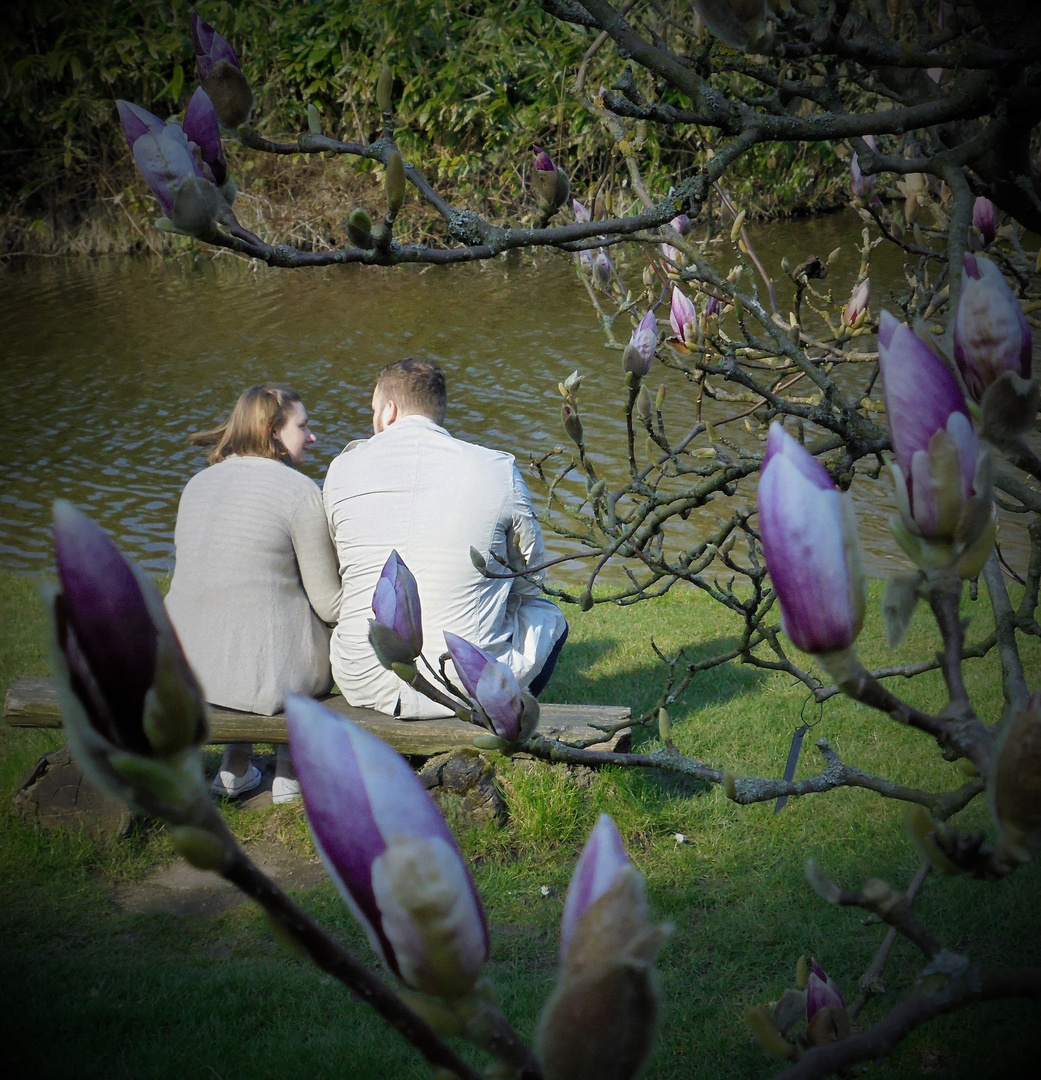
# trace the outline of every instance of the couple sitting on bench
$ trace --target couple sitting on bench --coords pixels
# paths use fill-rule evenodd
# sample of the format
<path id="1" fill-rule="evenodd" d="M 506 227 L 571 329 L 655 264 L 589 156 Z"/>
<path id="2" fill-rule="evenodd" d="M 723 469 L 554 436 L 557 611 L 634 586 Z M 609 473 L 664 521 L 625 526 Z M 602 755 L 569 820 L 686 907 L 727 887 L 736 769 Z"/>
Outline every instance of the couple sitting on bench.
<path id="1" fill-rule="evenodd" d="M 436 363 L 408 358 L 381 370 L 372 399 L 374 437 L 350 443 L 330 465 L 323 491 L 297 468 L 315 441 L 300 395 L 285 387 L 269 385 L 247 389 L 223 426 L 191 436 L 194 445 L 211 445 L 210 466 L 189 480 L 180 499 L 175 533 L 176 565 L 166 607 L 209 702 L 226 708 L 271 715 L 283 710 L 286 691 L 321 696 L 336 682 L 347 702 L 410 719 L 451 715 L 380 665 L 367 638 L 373 593 L 386 559 L 395 549 L 417 580 L 422 605 L 424 658 L 437 671 L 446 630 L 461 636 L 508 665 L 522 687 L 537 695 L 547 683 L 568 632 L 559 608 L 539 596 L 541 573 L 497 580 L 480 574 L 469 557 L 472 546 L 494 567 L 498 557 L 518 569 L 544 561 L 544 543 L 528 492 L 512 456 L 455 439 L 442 426 L 446 407 L 445 378 Z M 262 780 L 248 744 L 229 744 L 213 784 L 214 793 L 233 797 L 254 789 Z M 278 746 L 272 796 L 277 804 L 299 796 L 287 746 Z"/>

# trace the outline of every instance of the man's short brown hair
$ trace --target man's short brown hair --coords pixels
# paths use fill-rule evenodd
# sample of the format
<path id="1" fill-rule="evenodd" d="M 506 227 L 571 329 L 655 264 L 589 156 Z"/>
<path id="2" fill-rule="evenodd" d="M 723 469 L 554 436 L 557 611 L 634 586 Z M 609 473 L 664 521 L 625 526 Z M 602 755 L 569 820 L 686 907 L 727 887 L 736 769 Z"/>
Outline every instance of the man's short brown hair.
<path id="1" fill-rule="evenodd" d="M 376 392 L 384 401 L 393 400 L 402 414 L 419 414 L 427 416 L 440 426 L 444 421 L 447 405 L 447 397 L 445 379 L 442 369 L 432 361 L 408 357 L 389 364 L 382 368 L 377 378 Z"/>

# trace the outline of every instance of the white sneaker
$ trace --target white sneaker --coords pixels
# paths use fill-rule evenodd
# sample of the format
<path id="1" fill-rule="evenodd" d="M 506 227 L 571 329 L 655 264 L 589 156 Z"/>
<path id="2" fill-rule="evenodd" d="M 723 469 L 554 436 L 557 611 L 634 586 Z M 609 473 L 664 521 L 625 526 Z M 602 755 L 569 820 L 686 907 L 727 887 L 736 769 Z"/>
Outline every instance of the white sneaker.
<path id="1" fill-rule="evenodd" d="M 211 793 L 227 798 L 235 798 L 254 789 L 260 785 L 262 778 L 260 769 L 250 764 L 249 770 L 242 776 L 237 776 L 228 770 L 219 770 L 211 785 Z"/>
<path id="2" fill-rule="evenodd" d="M 276 776 L 273 781 L 272 792 L 272 800 L 274 804 L 281 804 L 293 802 L 300 798 L 300 787 L 299 780 Z"/>

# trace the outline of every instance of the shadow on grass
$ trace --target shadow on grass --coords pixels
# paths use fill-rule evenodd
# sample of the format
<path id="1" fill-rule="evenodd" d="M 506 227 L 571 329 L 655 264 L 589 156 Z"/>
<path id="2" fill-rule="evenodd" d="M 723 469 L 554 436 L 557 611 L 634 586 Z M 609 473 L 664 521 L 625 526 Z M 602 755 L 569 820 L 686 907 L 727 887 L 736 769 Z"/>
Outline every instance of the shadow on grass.
<path id="1" fill-rule="evenodd" d="M 636 716 L 656 702 L 665 686 L 667 667 L 653 656 L 629 659 L 624 656 L 627 643 L 617 638 L 600 637 L 594 640 L 569 641 L 563 650 L 551 681 L 542 697 L 543 701 L 563 703 L 628 705 Z M 767 672 L 732 661 L 696 674 L 690 684 L 677 700 L 677 705 L 685 711 L 723 704 L 760 689 L 767 678 Z M 731 637 L 717 637 L 685 648 L 689 663 L 698 663 L 734 648 L 738 639 Z M 623 654 L 615 660 L 615 653 Z"/>
<path id="2" fill-rule="evenodd" d="M 668 668 L 642 648 L 640 657 L 632 654 L 630 643 L 616 637 L 601 636 L 567 643 L 543 700 L 576 704 L 628 705 L 635 717 L 654 707 L 664 689 Z M 674 720 L 690 718 L 702 709 L 726 704 L 758 691 L 767 679 L 767 672 L 735 662 L 728 662 L 697 674 L 670 710 Z M 649 769 L 632 778 L 633 796 L 639 794 L 641 802 L 705 794 L 713 786 L 688 775 Z M 697 663 L 733 649 L 737 638 L 720 636 L 686 647 L 688 662 Z M 653 727 L 637 727 L 633 733 L 633 749 L 646 752 L 660 745 L 658 731 Z"/>

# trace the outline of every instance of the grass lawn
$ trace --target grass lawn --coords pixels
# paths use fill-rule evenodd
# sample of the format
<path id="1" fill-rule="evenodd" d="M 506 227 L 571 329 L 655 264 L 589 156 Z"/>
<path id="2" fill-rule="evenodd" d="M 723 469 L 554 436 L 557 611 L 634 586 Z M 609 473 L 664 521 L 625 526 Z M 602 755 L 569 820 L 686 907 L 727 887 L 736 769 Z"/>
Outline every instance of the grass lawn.
<path id="1" fill-rule="evenodd" d="M 771 803 L 740 808 L 715 789 L 616 767 L 580 773 L 504 758 L 497 769 L 512 815 L 506 828 L 464 826 L 459 834 L 486 905 L 494 945 L 490 970 L 504 1013 L 528 1036 L 553 982 L 562 901 L 575 859 L 599 812 L 611 813 L 646 880 L 653 913 L 676 927 L 659 960 L 666 1014 L 647 1080 L 766 1077 L 779 1070 L 756 1046 L 742 1023 L 746 1006 L 774 999 L 791 983 L 798 955 L 813 952 L 850 998 L 885 933 L 856 910 L 831 908 L 809 891 L 802 872 L 809 855 L 837 882 L 855 889 L 872 875 L 906 886 L 918 862 L 901 829 L 902 809 L 867 791 L 842 790 L 793 800 L 776 816 Z M 143 880 L 174 859 L 161 826 L 142 824 L 126 839 L 106 842 L 27 828 L 13 816 L 6 797 L 0 806 L 0 981 L 5 1032 L 2 1055 L 9 1077 L 286 1079 L 342 1076 L 357 1080 L 430 1075 L 420 1059 L 338 984 L 275 944 L 259 911 L 245 904 L 210 920 L 121 910 L 113 899 L 118 887 Z M 678 592 L 652 604 L 569 613 L 572 635 L 545 699 L 647 706 L 654 700 L 661 675 L 649 644 L 651 634 L 666 651 L 688 641 L 712 651 L 733 629 L 698 594 Z M 807 694 L 789 679 L 730 664 L 698 677 L 672 712 L 675 742 L 682 751 L 716 767 L 765 776 L 779 776 Z M 946 946 L 981 961 L 1041 964 L 1041 868 L 1034 863 L 999 884 L 931 877 L 915 909 Z M 992 1003 L 939 1020 L 919 1031 L 869 1074 L 878 1077 L 986 1078 L 1024 1075 L 1036 1056 L 1037 1002 Z M 797 777 L 819 770 L 812 739 L 824 735 L 848 763 L 910 785 L 943 790 L 959 785 L 963 775 L 922 736 L 835 697 L 805 745 Z M 17 675 L 47 673 L 42 615 L 34 581 L 0 574 L 0 682 L 6 687 Z M 229 823 L 241 839 L 265 838 L 306 853 L 311 847 L 299 805 L 260 811 L 226 810 Z M 0 729 L 0 782 L 9 793 L 38 755 L 61 745 L 61 734 L 4 728 Z M 296 898 L 362 953 L 371 954 L 331 884 L 326 880 Z M 885 974 L 886 992 L 860 1015 L 871 1024 L 907 990 L 918 957 L 901 941 Z M 995 668 L 987 660 L 968 665 L 970 690 L 983 715 L 995 716 L 1002 696 Z M 910 659 L 935 651 L 938 639 L 922 609 L 900 654 Z M 894 686 L 926 708 L 943 701 L 938 676 Z M 883 662 L 876 597 L 861 651 L 867 664 Z M 970 641 L 987 632 L 986 604 L 971 604 Z M 1034 644 L 1023 656 L 1031 686 L 1041 683 L 1041 654 Z M 990 828 L 979 799 L 962 817 L 965 827 Z"/>

